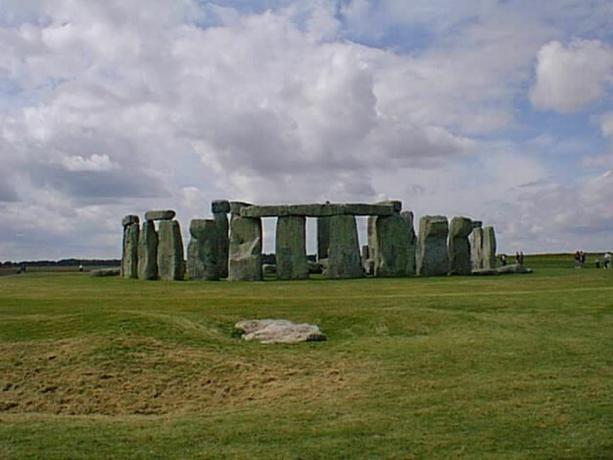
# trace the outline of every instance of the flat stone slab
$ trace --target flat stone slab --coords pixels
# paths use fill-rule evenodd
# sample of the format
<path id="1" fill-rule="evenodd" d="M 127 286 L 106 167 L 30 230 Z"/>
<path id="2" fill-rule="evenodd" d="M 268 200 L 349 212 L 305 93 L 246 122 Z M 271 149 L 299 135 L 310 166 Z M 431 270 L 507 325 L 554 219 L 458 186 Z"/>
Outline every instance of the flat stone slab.
<path id="1" fill-rule="evenodd" d="M 96 269 L 89 272 L 89 275 L 93 277 L 102 277 L 119 276 L 120 274 L 120 269 L 118 268 L 108 268 L 104 269 Z"/>
<path id="2" fill-rule="evenodd" d="M 322 204 L 273 205 L 255 205 L 242 207 L 239 214 L 243 217 L 257 218 L 266 217 L 296 216 L 315 217 L 327 217 L 337 215 L 388 216 L 394 214 L 397 204 L 393 203 L 378 204 L 348 203 L 343 204 L 329 203 Z"/>
<path id="3" fill-rule="evenodd" d="M 248 341 L 256 340 L 262 343 L 292 343 L 318 341 L 325 341 L 327 338 L 320 330 L 317 325 L 306 324 L 297 324 L 287 320 L 281 319 L 265 319 L 261 320 L 246 320 L 240 321 L 235 324 L 235 329 L 243 334 L 242 339 Z"/>
<path id="4" fill-rule="evenodd" d="M 494 275 L 517 274 L 528 274 L 533 273 L 533 270 L 522 265 L 518 264 L 512 264 L 503 266 L 493 269 L 476 269 L 472 270 L 472 275 L 483 276 Z"/>
<path id="5" fill-rule="evenodd" d="M 174 210 L 150 210 L 145 213 L 145 220 L 153 221 L 158 220 L 171 220 L 175 217 L 176 213 Z"/>

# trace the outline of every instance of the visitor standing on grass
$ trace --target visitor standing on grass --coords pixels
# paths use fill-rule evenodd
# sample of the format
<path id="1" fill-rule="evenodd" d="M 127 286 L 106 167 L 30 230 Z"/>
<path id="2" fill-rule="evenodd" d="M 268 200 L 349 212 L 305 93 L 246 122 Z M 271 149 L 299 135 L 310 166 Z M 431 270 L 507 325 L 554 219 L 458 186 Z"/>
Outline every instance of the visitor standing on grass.
<path id="1" fill-rule="evenodd" d="M 612 255 L 608 252 L 606 252 L 603 257 L 604 261 L 604 267 L 605 269 L 609 269 L 610 268 L 611 260 Z"/>

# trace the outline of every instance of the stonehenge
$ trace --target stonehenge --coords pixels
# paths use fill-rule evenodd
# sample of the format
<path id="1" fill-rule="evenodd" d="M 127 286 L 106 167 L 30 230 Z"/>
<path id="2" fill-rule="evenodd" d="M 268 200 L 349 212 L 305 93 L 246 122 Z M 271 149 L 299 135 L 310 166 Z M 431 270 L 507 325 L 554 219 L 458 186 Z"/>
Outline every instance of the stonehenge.
<path id="1" fill-rule="evenodd" d="M 466 217 L 425 216 L 420 218 L 418 236 L 414 228 L 414 214 L 410 211 L 402 211 L 401 201 L 386 201 L 373 204 L 355 203 L 333 203 L 260 206 L 238 201 L 214 200 L 210 208 L 212 218 L 191 220 L 189 228 L 190 239 L 185 254 L 180 225 L 173 210 L 151 210 L 146 212 L 141 226 L 137 215 L 126 215 L 122 220 L 123 231 L 121 277 L 148 280 L 182 280 L 187 276 L 191 280 L 261 281 L 265 275 L 282 280 L 301 280 L 319 272 L 329 279 L 358 278 L 366 276 L 383 277 L 399 277 L 484 274 L 496 269 L 496 241 L 494 228 Z M 276 217 L 275 255 L 266 255 L 267 267 L 263 267 L 263 247 L 262 218 Z M 307 256 L 306 221 L 308 217 L 317 219 L 317 256 Z M 367 216 L 367 245 L 360 247 L 356 216 Z"/>

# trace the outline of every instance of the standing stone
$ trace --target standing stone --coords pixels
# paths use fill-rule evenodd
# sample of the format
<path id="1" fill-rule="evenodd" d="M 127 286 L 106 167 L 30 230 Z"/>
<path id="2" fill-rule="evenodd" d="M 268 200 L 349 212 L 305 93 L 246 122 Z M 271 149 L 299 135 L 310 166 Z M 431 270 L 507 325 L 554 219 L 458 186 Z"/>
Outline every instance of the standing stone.
<path id="1" fill-rule="evenodd" d="M 470 238 L 471 260 L 471 266 L 472 270 L 478 270 L 483 269 L 483 228 L 480 226 L 475 226 L 475 223 L 473 221 L 473 229 Z"/>
<path id="2" fill-rule="evenodd" d="M 283 216 L 278 218 L 276 230 L 276 269 L 278 279 L 286 280 L 297 279 L 304 279 L 308 278 L 309 272 L 308 261 L 306 253 L 306 231 L 305 227 L 306 221 L 305 217 L 301 216 Z"/>
<path id="3" fill-rule="evenodd" d="M 160 280 L 183 280 L 185 272 L 184 251 L 179 222 L 175 220 L 162 220 L 159 224 L 158 239 L 159 237 L 157 262 Z"/>
<path id="4" fill-rule="evenodd" d="M 348 278 L 363 277 L 357 228 L 355 218 L 353 215 L 335 215 L 330 218 L 329 237 L 328 267 L 325 273 L 327 278 Z"/>
<path id="5" fill-rule="evenodd" d="M 317 250 L 318 260 L 324 259 L 328 258 L 329 247 L 330 243 L 330 217 L 317 217 Z"/>
<path id="6" fill-rule="evenodd" d="M 416 275 L 416 261 L 417 241 L 417 237 L 415 233 L 414 226 L 414 215 L 412 211 L 404 211 L 399 214 L 406 222 L 406 224 L 409 230 L 409 236 L 410 244 L 408 248 L 408 275 Z"/>
<path id="7" fill-rule="evenodd" d="M 235 281 L 258 281 L 262 280 L 262 224 L 260 218 L 240 217 L 240 209 L 249 204 L 237 202 L 230 202 L 231 211 L 228 268 L 228 279 Z"/>
<path id="8" fill-rule="evenodd" d="M 412 231 L 409 227 L 407 219 L 397 213 L 390 216 L 370 217 L 368 227 L 369 233 L 369 242 L 373 245 L 370 249 L 370 255 L 374 262 L 374 276 L 379 277 L 408 276 L 414 273 L 414 264 L 415 246 L 412 237 Z"/>
<path id="9" fill-rule="evenodd" d="M 139 237 L 138 250 L 138 278 L 145 280 L 154 280 L 158 278 L 157 256 L 158 248 L 158 235 L 153 221 L 144 221 Z"/>
<path id="10" fill-rule="evenodd" d="M 219 267 L 218 262 L 219 250 L 219 246 L 217 226 L 215 220 L 193 219 L 190 224 L 190 232 L 191 238 L 188 245 L 187 256 L 187 271 L 188 275 L 191 280 L 219 280 Z"/>
<path id="11" fill-rule="evenodd" d="M 122 222 L 124 224 L 123 231 L 122 252 L 121 275 L 125 278 L 138 278 L 138 251 L 139 229 L 138 216 L 125 216 Z"/>
<path id="12" fill-rule="evenodd" d="M 448 227 L 447 217 L 442 216 L 423 216 L 420 220 L 417 260 L 417 274 L 421 276 L 433 276 L 446 275 L 449 267 L 449 263 L 447 247 Z"/>
<path id="13" fill-rule="evenodd" d="M 471 258 L 471 247 L 469 241 L 469 236 L 473 230 L 472 221 L 464 217 L 455 217 L 451 219 L 449 230 L 449 244 L 448 248 L 449 260 L 449 274 L 464 275 L 470 275 L 472 271 Z"/>
<path id="14" fill-rule="evenodd" d="M 494 229 L 492 226 L 488 226 L 483 229 L 483 240 L 482 251 L 483 269 L 496 269 L 496 241 Z"/>

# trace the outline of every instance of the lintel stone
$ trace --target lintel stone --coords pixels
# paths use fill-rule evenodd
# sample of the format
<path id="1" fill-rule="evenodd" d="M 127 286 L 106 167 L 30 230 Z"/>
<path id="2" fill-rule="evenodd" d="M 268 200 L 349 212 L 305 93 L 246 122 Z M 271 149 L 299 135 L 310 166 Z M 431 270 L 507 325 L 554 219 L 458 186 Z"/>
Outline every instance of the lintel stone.
<path id="1" fill-rule="evenodd" d="M 388 216 L 394 214 L 398 204 L 390 203 L 381 204 L 366 204 L 360 203 L 338 204 L 333 203 L 315 204 L 279 205 L 255 206 L 245 206 L 240 209 L 240 216 L 245 217 L 257 218 L 264 217 L 295 216 L 316 217 L 327 217 L 337 215 L 363 215 Z"/>
<path id="2" fill-rule="evenodd" d="M 145 213 L 145 220 L 155 221 L 156 220 L 171 220 L 175 217 L 176 213 L 174 210 L 150 210 Z"/>

